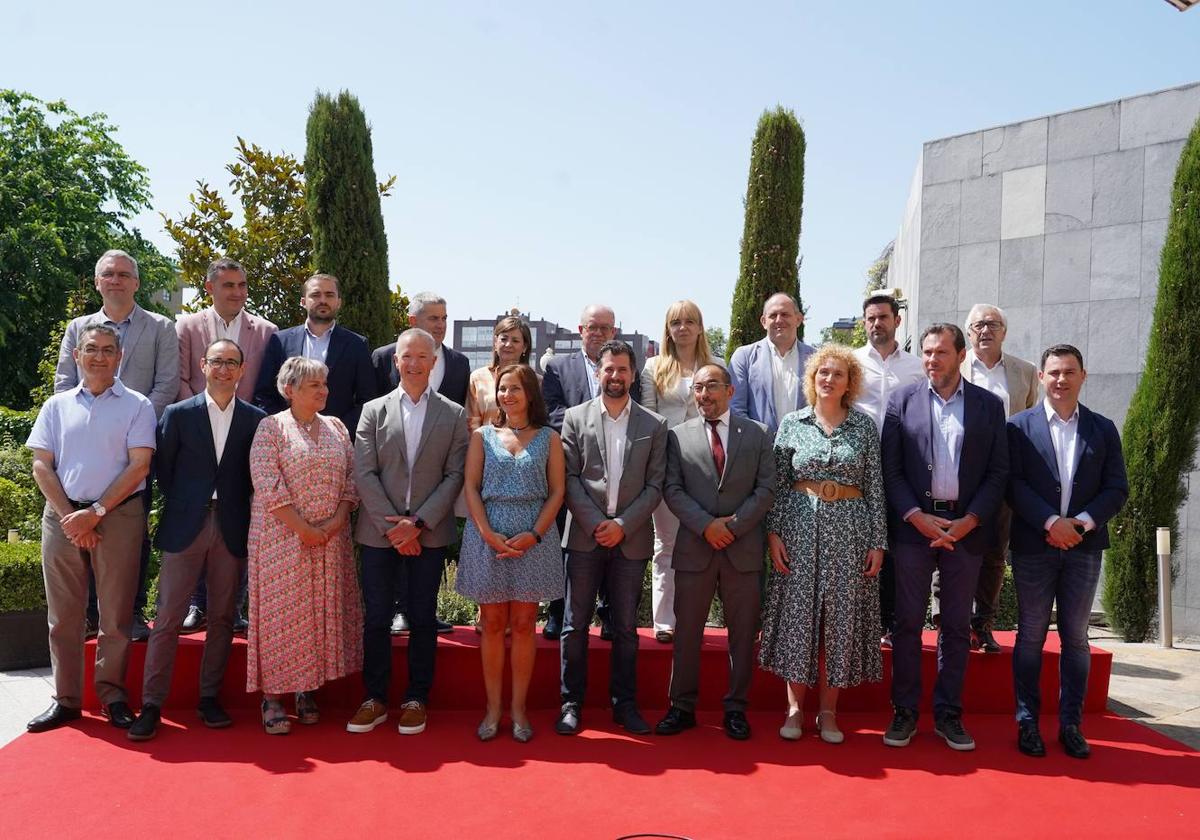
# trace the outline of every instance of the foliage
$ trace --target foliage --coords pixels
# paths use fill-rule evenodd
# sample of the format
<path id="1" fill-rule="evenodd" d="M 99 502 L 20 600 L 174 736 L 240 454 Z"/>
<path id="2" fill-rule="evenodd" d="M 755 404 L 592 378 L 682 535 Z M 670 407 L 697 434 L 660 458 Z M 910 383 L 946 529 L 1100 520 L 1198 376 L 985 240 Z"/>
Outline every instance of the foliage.
<path id="1" fill-rule="evenodd" d="M 46 604 L 41 559 L 40 544 L 36 542 L 24 542 L 14 543 L 0 542 L 0 612 L 15 612 L 45 608 Z"/>
<path id="2" fill-rule="evenodd" d="M 43 497 L 32 476 L 32 451 L 25 447 L 23 437 L 20 442 L 0 448 L 0 539 L 4 538 L 8 529 L 15 528 L 23 539 L 40 539 L 41 519 L 44 503 Z"/>
<path id="3" fill-rule="evenodd" d="M 1102 602 L 1110 620 L 1127 641 L 1142 642 L 1154 632 L 1157 582 L 1156 551 L 1156 527 L 1168 525 L 1177 537 L 1179 507 L 1187 497 L 1183 476 L 1194 466 L 1197 428 L 1200 423 L 1200 390 L 1194 385 L 1200 377 L 1200 356 L 1194 352 L 1200 331 L 1192 318 L 1179 317 L 1200 307 L 1200 121 L 1196 122 L 1184 147 L 1175 176 L 1170 217 L 1159 269 L 1159 286 L 1145 364 L 1128 412 L 1122 435 L 1130 491 L 1127 505 L 1110 523 L 1112 545 L 1107 553 Z"/>
<path id="4" fill-rule="evenodd" d="M 864 288 L 864 298 L 869 297 L 872 293 L 883 289 L 886 282 L 891 260 L 894 252 L 895 240 L 892 239 L 866 271 L 867 282 Z"/>
<path id="5" fill-rule="evenodd" d="M 306 203 L 312 228 L 313 262 L 317 270 L 339 277 L 343 302 L 338 323 L 367 337 L 372 348 L 394 338 L 391 293 L 388 281 L 387 246 L 379 195 L 387 195 L 396 178 L 376 183 L 370 129 L 358 100 L 344 90 L 335 97 L 319 92 L 311 106 L 306 131 Z"/>
<path id="6" fill-rule="evenodd" d="M 410 302 L 409 298 L 398 289 L 393 289 L 390 293 L 390 314 L 392 333 L 383 343 L 397 336 L 409 327 L 409 320 L 408 311 Z"/>
<path id="7" fill-rule="evenodd" d="M 73 290 L 92 286 L 95 260 L 113 246 L 129 251 L 141 264 L 142 286 L 138 302 L 149 307 L 152 292 L 175 287 L 174 265 L 125 222 L 150 205 L 150 189 L 146 170 L 128 156 L 113 136 L 117 130 L 102 113 L 80 116 L 61 101 L 44 102 L 26 93 L 0 89 L 0 286 L 7 292 L 0 299 L 0 348 L 4 352 L 6 376 L 0 379 L 0 404 L 22 409 L 32 405 L 40 358 Z M 92 289 L 89 300 L 99 309 L 99 298 Z"/>
<path id="8" fill-rule="evenodd" d="M 778 107 L 761 116 L 754 136 L 745 205 L 745 219 L 741 247 L 739 275 L 733 298 L 727 356 L 741 345 L 759 340 L 764 334 L 760 322 L 762 305 L 773 293 L 786 292 L 799 299 L 798 261 L 803 197 L 805 135 L 792 111 Z"/>
<path id="9" fill-rule="evenodd" d="M 23 447 L 31 430 L 36 417 L 36 412 L 30 410 L 18 411 L 0 406 L 0 447 Z"/>
<path id="10" fill-rule="evenodd" d="M 727 339 L 723 328 L 716 326 L 706 328 L 705 335 L 707 341 L 712 355 L 717 358 L 724 358 L 726 354 Z"/>
<path id="11" fill-rule="evenodd" d="M 864 325 L 861 318 L 856 318 L 854 327 L 850 330 L 838 329 L 831 325 L 821 330 L 821 344 L 833 343 L 854 348 L 865 346 L 867 339 Z"/>

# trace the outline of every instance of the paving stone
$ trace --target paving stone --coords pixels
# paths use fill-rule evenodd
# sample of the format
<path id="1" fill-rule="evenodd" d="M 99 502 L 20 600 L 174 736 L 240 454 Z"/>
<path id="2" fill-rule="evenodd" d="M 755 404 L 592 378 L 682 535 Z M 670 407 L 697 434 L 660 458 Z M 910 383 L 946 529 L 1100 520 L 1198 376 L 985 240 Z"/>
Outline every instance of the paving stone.
<path id="1" fill-rule="evenodd" d="M 926 143 L 923 150 L 923 183 L 927 185 L 936 183 L 974 178 L 981 176 L 982 132 L 975 132 L 970 134 L 947 138 Z"/>
<path id="2" fill-rule="evenodd" d="M 965 244 L 998 240 L 1000 236 L 1001 196 L 1002 178 L 998 175 L 990 175 L 979 178 L 972 178 L 961 182 L 959 244 Z"/>
<path id="3" fill-rule="evenodd" d="M 1169 216 L 1174 178 L 1184 141 L 1169 142 L 1145 147 L 1143 204 L 1142 205 L 1142 221 L 1165 219 Z"/>
<path id="4" fill-rule="evenodd" d="M 982 148 L 982 171 L 984 175 L 1001 173 L 1008 170 L 1047 163 L 1047 118 L 1041 118 L 983 131 Z"/>
<path id="5" fill-rule="evenodd" d="M 1058 161 L 1115 151 L 1119 148 L 1120 110 L 1118 103 L 1114 102 L 1098 106 L 1051 116 L 1048 121 L 1048 161 Z"/>
<path id="6" fill-rule="evenodd" d="M 959 231 L 960 197 L 961 188 L 958 181 L 926 186 L 923 191 L 922 200 L 921 231 L 921 250 L 958 245 Z"/>
<path id="7" fill-rule="evenodd" d="M 1047 164 L 1046 189 L 1046 233 L 1053 233 L 1090 227 L 1092 222 L 1093 180 L 1093 157 L 1084 157 Z"/>
<path id="8" fill-rule="evenodd" d="M 1045 235 L 1042 299 L 1045 304 L 1085 301 L 1090 301 L 1091 230 L 1079 230 Z"/>
<path id="9" fill-rule="evenodd" d="M 1041 165 L 1007 171 L 1002 174 L 1001 238 L 1006 239 L 1040 235 L 1044 233 L 1045 223 L 1045 203 L 1046 165 Z"/>
<path id="10" fill-rule="evenodd" d="M 1185 139 L 1200 114 L 1200 83 L 1127 99 L 1121 100 L 1120 139 L 1120 149 L 1130 149 L 1169 141 Z"/>
<path id="11" fill-rule="evenodd" d="M 1141 286 L 1140 262 L 1141 224 L 1128 224 L 1092 229 L 1090 295 L 1092 301 L 1125 298 L 1136 298 L 1140 296 Z"/>
<path id="12" fill-rule="evenodd" d="M 1143 177 L 1145 154 L 1144 149 L 1133 149 L 1094 157 L 1093 180 L 1092 225 L 1098 227 L 1142 221 Z"/>
<path id="13" fill-rule="evenodd" d="M 959 250 L 957 298 L 959 309 L 968 308 L 977 303 L 997 303 L 999 290 L 1001 242 L 997 241 L 960 246 Z"/>

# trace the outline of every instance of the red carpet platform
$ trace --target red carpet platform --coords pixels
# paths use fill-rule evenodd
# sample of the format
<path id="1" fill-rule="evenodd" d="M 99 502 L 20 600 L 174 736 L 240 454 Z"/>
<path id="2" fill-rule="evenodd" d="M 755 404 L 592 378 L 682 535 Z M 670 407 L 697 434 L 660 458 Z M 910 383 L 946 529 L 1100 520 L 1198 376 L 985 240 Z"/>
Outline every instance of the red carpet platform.
<path id="1" fill-rule="evenodd" d="M 572 739 L 551 734 L 553 711 L 534 713 L 535 739 L 518 745 L 505 733 L 489 744 L 475 739 L 476 712 L 434 712 L 424 735 L 404 738 L 389 724 L 363 736 L 346 734 L 339 715 L 279 738 L 263 734 L 251 710 L 240 709 L 230 730 L 205 730 L 188 710 L 172 714 L 155 740 L 136 745 L 96 716 L 49 733 L 24 735 L 0 751 L 3 834 L 23 840 L 70 837 L 106 838 L 349 837 L 525 838 L 544 834 L 582 840 L 649 834 L 723 840 L 800 837 L 905 838 L 1086 838 L 1195 837 L 1200 830 L 1200 755 L 1133 722 L 1109 715 L 1089 715 L 1083 724 L 1094 750 L 1090 761 L 1067 759 L 1053 742 L 1045 759 L 1030 759 L 1016 752 L 1011 716 L 967 714 L 965 722 L 980 745 L 974 753 L 954 753 L 932 734 L 928 717 L 907 749 L 887 749 L 879 740 L 882 715 L 843 715 L 846 743 L 831 747 L 808 733 L 801 742 L 785 742 L 776 735 L 780 714 L 752 712 L 753 739 L 731 742 L 718 729 L 719 713 L 705 712 L 697 729 L 673 738 L 632 737 L 615 730 L 602 710 L 585 711 L 586 732 Z M 1054 721 L 1046 718 L 1042 729 L 1053 739 Z"/>
<path id="2" fill-rule="evenodd" d="M 480 637 L 470 628 L 459 628 L 439 640 L 434 690 L 429 702 L 432 709 L 459 710 L 483 709 L 484 699 L 478 646 Z M 968 712 L 1010 714 L 1014 711 L 1012 680 L 1012 633 L 996 633 L 1004 649 L 1001 654 L 970 653 L 963 705 Z M 648 710 L 666 706 L 673 647 L 656 642 L 651 632 L 643 629 L 640 641 L 638 676 L 639 703 Z M 727 645 L 724 630 L 708 630 L 703 648 L 700 708 L 719 709 L 727 686 Z M 189 708 L 195 704 L 203 634 L 181 637 L 168 708 Z M 529 708 L 557 709 L 559 705 L 558 644 L 539 637 L 537 661 L 529 698 Z M 884 650 L 884 682 L 845 691 L 840 704 L 842 710 L 886 713 L 890 706 L 890 651 Z M 245 694 L 245 641 L 235 640 L 221 699 L 233 709 L 256 706 L 258 698 Z M 607 706 L 607 686 L 610 645 L 600 640 L 595 629 L 590 643 L 588 705 Z M 1108 652 L 1094 648 L 1085 712 L 1105 711 L 1112 657 Z M 362 699 L 362 679 L 356 675 L 323 687 L 317 698 L 328 708 L 354 709 Z M 772 710 L 784 707 L 783 682 L 773 675 L 756 670 L 751 693 L 751 709 Z M 1050 635 L 1044 658 L 1042 680 L 1044 713 L 1056 711 L 1058 687 L 1058 637 Z M 405 637 L 395 637 L 393 647 L 392 704 L 402 698 L 407 675 Z M 136 710 L 140 702 L 141 676 L 146 644 L 133 644 L 128 675 L 129 700 Z M 925 699 L 928 703 L 936 673 L 936 633 L 925 633 L 923 658 Z M 93 642 L 89 644 L 85 706 L 99 709 L 92 687 Z"/>

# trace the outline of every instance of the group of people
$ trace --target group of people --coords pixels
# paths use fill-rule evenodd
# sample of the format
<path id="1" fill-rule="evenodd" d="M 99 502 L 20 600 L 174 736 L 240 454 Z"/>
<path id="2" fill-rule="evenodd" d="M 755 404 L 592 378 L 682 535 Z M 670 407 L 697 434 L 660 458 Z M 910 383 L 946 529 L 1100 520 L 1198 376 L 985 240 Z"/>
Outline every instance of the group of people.
<path id="1" fill-rule="evenodd" d="M 465 357 L 445 345 L 446 301 L 428 292 L 412 297 L 409 330 L 373 353 L 363 338 L 335 322 L 342 301 L 336 277 L 316 273 L 303 285 L 304 324 L 283 330 L 245 311 L 246 275 L 232 258 L 211 263 L 205 285 L 213 306 L 172 323 L 137 306 L 138 264 L 125 252 L 108 251 L 96 265 L 101 311 L 73 320 L 64 335 L 54 396 L 43 405 L 29 438 L 36 481 L 46 497 L 42 542 L 56 697 L 27 728 L 41 732 L 80 717 L 90 574 L 97 603 L 96 690 L 108 719 L 138 741 L 156 736 L 181 629 L 207 622 L 197 712 L 209 728 L 231 725 L 218 697 L 244 591 L 249 602 L 247 690 L 261 693 L 262 727 L 272 735 L 321 719 L 314 692 L 324 683 L 362 671 L 363 701 L 345 727 L 362 734 L 389 720 L 392 632 L 409 631 L 407 685 L 399 707 L 398 732 L 414 736 L 426 728 L 437 650 L 437 595 L 459 515 L 466 517 L 454 586 L 478 605 L 486 707 L 476 735 L 495 739 L 504 717 L 506 653 L 512 676 L 507 708 L 514 740 L 534 737 L 526 700 L 533 670 L 539 602 L 551 603 L 543 635 L 559 639 L 562 703 L 554 731 L 569 736 L 582 730 L 592 618 L 613 643 L 608 690 L 614 721 L 631 733 L 673 735 L 695 726 L 703 632 L 715 594 L 721 599 L 731 658 L 722 727 L 733 739 L 748 739 L 747 698 L 755 664 L 787 680 L 783 738 L 801 738 L 806 689 L 819 690 L 815 732 L 829 744 L 844 740 L 836 716 L 839 690 L 882 677 L 882 647 L 892 647 L 892 718 L 883 743 L 905 747 L 915 734 L 921 695 L 921 635 L 932 588 L 939 654 L 933 697 L 935 732 L 956 750 L 975 748 L 962 722 L 962 686 L 970 647 L 1000 651 L 991 630 L 1010 546 L 1020 614 L 1014 662 L 1019 748 L 1032 756 L 1046 753 L 1038 728 L 1041 652 L 1055 601 L 1062 653 L 1059 739 L 1070 756 L 1089 754 L 1079 726 L 1088 670 L 1087 624 L 1110 520 L 1128 495 L 1114 424 L 1078 403 L 1086 372 L 1076 347 L 1051 345 L 1036 367 L 1004 352 L 1005 314 L 990 304 L 973 307 L 965 327 L 933 323 L 920 335 L 918 358 L 897 345 L 900 307 L 891 295 L 873 294 L 862 305 L 868 345 L 809 347 L 797 337 L 804 317 L 793 297 L 776 293 L 762 304 L 763 340 L 736 349 L 728 366 L 712 355 L 696 304 L 681 300 L 667 310 L 661 352 L 641 367 L 632 346 L 617 339 L 613 309 L 591 304 L 579 317 L 580 351 L 550 357 L 541 376 L 529 365 L 532 337 L 519 317 L 495 325 L 492 364 L 472 372 Z M 668 712 L 651 728 L 637 704 L 637 609 L 649 563 L 655 639 L 674 646 Z M 155 540 L 163 554 L 138 716 L 127 703 L 124 670 L 145 592 L 150 481 L 164 500 Z"/>

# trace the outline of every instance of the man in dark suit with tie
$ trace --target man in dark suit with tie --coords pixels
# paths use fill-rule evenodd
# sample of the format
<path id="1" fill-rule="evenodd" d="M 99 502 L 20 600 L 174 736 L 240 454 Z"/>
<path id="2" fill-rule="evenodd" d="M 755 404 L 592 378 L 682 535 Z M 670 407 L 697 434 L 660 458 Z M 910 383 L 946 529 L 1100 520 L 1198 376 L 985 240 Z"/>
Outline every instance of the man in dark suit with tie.
<path id="1" fill-rule="evenodd" d="M 156 735 L 162 707 L 169 691 L 180 626 L 186 616 L 192 591 L 200 574 L 204 572 L 208 595 L 208 626 L 201 666 L 198 714 L 206 726 L 219 729 L 233 722 L 217 700 L 232 642 L 236 595 L 246 559 L 252 487 L 248 454 L 257 428 L 265 412 L 235 397 L 244 359 L 240 347 L 230 339 L 217 339 L 205 349 L 201 367 L 206 379 L 205 392 L 167 407 L 160 421 L 157 436 L 157 481 L 165 502 L 157 530 L 156 543 L 163 553 L 159 578 L 158 609 L 144 667 L 142 712 L 128 732 L 130 740 L 148 740 Z"/>
<path id="2" fill-rule="evenodd" d="M 1008 460 L 1003 403 L 998 397 L 965 381 L 959 372 L 967 348 L 962 331 L 954 324 L 936 323 L 922 333 L 920 346 L 927 382 L 907 386 L 890 397 L 882 434 L 882 466 L 889 511 L 889 536 L 895 568 L 896 599 L 892 665 L 892 698 L 895 714 L 883 740 L 888 746 L 907 746 L 916 730 L 921 688 L 922 632 L 934 569 L 941 577 L 941 628 L 939 638 L 938 675 L 934 690 L 935 731 L 954 750 L 973 751 L 975 743 L 962 725 L 961 694 L 969 652 L 972 605 L 983 553 L 994 538 L 995 517 L 1006 488 Z"/>
<path id="3" fill-rule="evenodd" d="M 285 360 L 295 356 L 304 356 L 324 363 L 329 370 L 327 381 L 329 393 L 324 414 L 338 417 L 348 429 L 355 429 L 363 405 L 376 396 L 376 378 L 371 366 L 370 352 L 364 337 L 336 323 L 336 316 L 342 305 L 337 277 L 327 274 L 315 274 L 305 282 L 301 302 L 308 314 L 306 323 L 276 332 L 268 341 L 254 394 L 255 403 L 272 415 L 288 407 L 277 388 L 276 378 Z"/>
<path id="4" fill-rule="evenodd" d="M 1059 714 L 1059 740 L 1069 757 L 1087 758 L 1091 750 L 1079 727 L 1090 665 L 1088 623 L 1100 573 L 1102 551 L 1109 546 L 1107 522 L 1123 508 L 1129 492 L 1119 434 L 1113 422 L 1079 403 L 1079 392 L 1086 378 L 1081 351 L 1069 344 L 1052 345 L 1042 354 L 1038 377 L 1045 391 L 1044 402 L 1013 416 L 1008 423 L 1010 463 L 1009 500 L 1014 513 L 1011 535 L 1013 577 L 1017 594 L 1019 617 L 1013 664 L 1018 724 L 1018 746 L 1022 753 L 1037 757 L 1046 755 L 1038 724 L 1042 651 L 1049 626 L 1052 606 L 1057 605 L 1057 629 L 1061 640 Z"/>
<path id="5" fill-rule="evenodd" d="M 728 737 L 743 741 L 751 734 L 745 711 L 754 661 L 754 647 L 760 611 L 761 590 L 759 581 L 764 555 L 764 537 L 761 523 L 773 502 L 776 478 L 772 437 L 760 423 L 732 415 L 730 405 L 734 390 L 729 373 L 721 365 L 709 364 L 697 371 L 691 387 L 701 415 L 668 431 L 665 501 L 680 523 L 671 565 L 675 575 L 674 605 L 676 624 L 668 712 L 654 729 L 659 735 L 673 735 L 695 726 L 695 710 L 699 686 L 700 651 L 705 624 L 713 598 L 719 588 L 728 634 L 731 689 L 725 696 L 723 726 Z"/>

